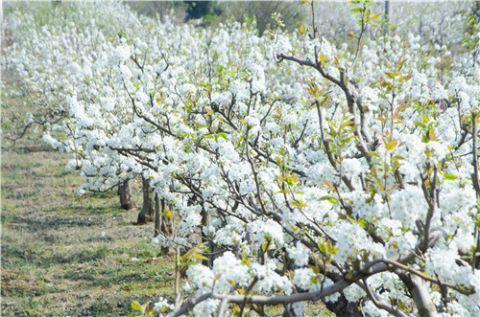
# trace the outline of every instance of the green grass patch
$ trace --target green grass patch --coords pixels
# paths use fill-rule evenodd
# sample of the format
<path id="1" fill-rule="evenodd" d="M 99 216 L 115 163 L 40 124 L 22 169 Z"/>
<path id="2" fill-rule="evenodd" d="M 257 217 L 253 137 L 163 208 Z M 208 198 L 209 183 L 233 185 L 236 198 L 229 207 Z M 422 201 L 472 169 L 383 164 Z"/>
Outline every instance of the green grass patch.
<path id="1" fill-rule="evenodd" d="M 4 151 L 2 157 L 2 213 L 0 218 L 2 225 L 2 316 L 55 316 L 78 315 L 103 316 L 125 316 L 131 314 L 130 304 L 132 300 L 154 302 L 159 295 L 170 296 L 173 289 L 174 268 L 172 259 L 158 257 L 160 251 L 149 242 L 154 229 L 150 226 L 133 226 L 138 210 L 126 211 L 119 208 L 115 190 L 103 193 L 91 193 L 81 196 L 75 195 L 75 190 L 83 181 L 76 172 L 65 172 L 64 165 L 67 161 L 66 155 L 54 152 Z"/>

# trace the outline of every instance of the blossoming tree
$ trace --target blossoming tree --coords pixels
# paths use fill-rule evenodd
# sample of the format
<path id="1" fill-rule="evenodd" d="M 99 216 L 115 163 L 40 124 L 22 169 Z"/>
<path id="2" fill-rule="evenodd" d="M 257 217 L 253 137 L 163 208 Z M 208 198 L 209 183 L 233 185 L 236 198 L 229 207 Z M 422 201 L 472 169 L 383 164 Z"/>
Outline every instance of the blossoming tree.
<path id="1" fill-rule="evenodd" d="M 198 316 L 244 315 L 248 310 L 263 314 L 268 305 L 282 305 L 286 316 L 304 316 L 305 301 L 321 301 L 338 316 L 480 316 L 480 248 L 479 219 L 480 179 L 478 167 L 480 108 L 480 64 L 477 21 L 470 22 L 471 30 L 462 47 L 433 45 L 411 34 L 364 35 L 380 18 L 364 1 L 354 1 L 353 10 L 359 21 L 360 32 L 351 43 L 337 44 L 320 35 L 314 23 L 289 34 L 280 25 L 259 36 L 251 25 L 232 24 L 204 30 L 144 19 L 134 31 L 101 42 L 91 61 L 82 63 L 80 79 L 63 99 L 70 113 L 59 127 L 73 126 L 71 137 L 81 150 L 82 172 L 87 178 L 86 188 L 99 189 L 140 174 L 154 192 L 157 223 L 156 242 L 176 250 L 177 277 L 173 302 L 162 299 L 154 306 L 157 313 L 179 316 L 192 312 Z M 134 305 L 137 310 L 152 315 L 147 306 Z"/>

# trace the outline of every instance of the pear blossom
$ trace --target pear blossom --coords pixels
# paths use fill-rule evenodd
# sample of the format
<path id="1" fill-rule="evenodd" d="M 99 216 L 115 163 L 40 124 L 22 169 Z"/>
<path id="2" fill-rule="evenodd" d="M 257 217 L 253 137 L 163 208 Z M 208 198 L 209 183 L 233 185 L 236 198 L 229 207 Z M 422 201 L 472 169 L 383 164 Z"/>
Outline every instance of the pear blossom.
<path id="1" fill-rule="evenodd" d="M 396 308 L 402 315 L 415 315 L 425 306 L 442 316 L 475 316 L 479 314 L 480 273 L 478 267 L 478 190 L 474 152 L 478 154 L 479 83 L 480 63 L 477 45 L 458 47 L 471 35 L 463 31 L 462 14 L 455 14 L 435 24 L 436 12 L 424 17 L 433 34 L 426 34 L 423 25 L 416 36 L 409 22 L 382 35 L 372 26 L 358 44 L 331 35 L 347 33 L 330 20 L 318 21 L 318 31 L 302 35 L 275 26 L 259 36 L 251 24 L 233 22 L 213 28 L 199 28 L 135 15 L 124 4 L 102 3 L 96 11 L 81 3 L 63 20 L 52 16 L 51 23 L 41 25 L 32 14 L 16 12 L 8 24 L 17 43 L 5 51 L 4 63 L 16 71 L 26 91 L 39 96 L 36 105 L 42 110 L 26 122 L 46 121 L 43 141 L 69 154 L 68 168 L 78 168 L 85 181 L 80 190 L 107 191 L 128 179 L 147 178 L 156 197 L 168 206 L 170 231 L 161 232 L 153 241 L 164 247 L 173 247 L 183 254 L 200 249 L 204 252 L 185 261 L 185 301 L 179 304 L 198 316 L 216 315 L 224 298 L 231 300 L 225 309 L 225 315 L 249 293 L 249 305 L 278 298 L 289 299 L 305 296 L 324 301 L 335 313 L 336 302 L 350 303 L 369 316 L 387 316 Z M 175 308 L 162 298 L 154 306 L 158 313 L 175 315 Z M 303 303 L 285 301 L 286 307 L 300 316 L 304 311 Z M 419 288 L 433 305 L 426 305 L 414 294 Z M 345 23 L 345 29 L 358 32 L 358 23 Z M 205 299 L 190 307 L 190 297 Z M 339 19 L 353 18 L 347 9 Z M 443 26 L 450 26 L 453 34 L 445 34 Z"/>

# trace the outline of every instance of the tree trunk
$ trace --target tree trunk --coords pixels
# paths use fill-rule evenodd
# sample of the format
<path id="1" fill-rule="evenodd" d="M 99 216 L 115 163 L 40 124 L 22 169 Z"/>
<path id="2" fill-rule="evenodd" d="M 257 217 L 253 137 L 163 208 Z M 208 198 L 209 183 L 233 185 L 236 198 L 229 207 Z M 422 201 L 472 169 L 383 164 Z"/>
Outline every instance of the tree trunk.
<path id="1" fill-rule="evenodd" d="M 119 184 L 118 189 L 118 193 L 120 201 L 121 208 L 127 210 L 134 208 L 134 204 L 131 195 L 130 189 L 129 180 L 127 180 Z"/>
<path id="2" fill-rule="evenodd" d="M 154 237 L 155 237 L 161 234 L 168 235 L 168 230 L 166 221 L 167 221 L 165 214 L 166 207 L 165 202 L 162 198 L 162 200 L 159 199 L 158 194 L 155 193 L 155 205 L 154 228 Z M 161 248 L 161 254 L 164 255 L 168 254 L 170 248 L 163 246 Z"/>
<path id="3" fill-rule="evenodd" d="M 145 224 L 149 222 L 153 221 L 155 212 L 154 209 L 153 196 L 153 192 L 150 185 L 150 180 L 144 177 L 142 177 L 142 184 L 143 200 L 143 204 L 142 209 L 138 215 L 137 222 L 137 224 Z"/>
<path id="4" fill-rule="evenodd" d="M 202 204 L 202 209 L 201 213 L 202 219 L 202 230 L 201 234 L 202 238 L 202 244 L 203 242 L 206 247 L 208 247 L 208 251 L 211 255 L 214 251 L 214 245 L 212 241 L 210 241 L 209 237 L 204 234 L 203 228 L 208 228 L 211 222 L 210 215 L 210 213 L 206 210 L 204 206 Z M 209 255 L 206 255 L 208 259 L 203 261 L 203 264 L 209 267 L 213 267 L 213 256 Z"/>
<path id="5" fill-rule="evenodd" d="M 399 276 L 409 291 L 412 296 L 418 311 L 418 315 L 421 317 L 437 317 L 437 311 L 435 306 L 432 301 L 429 291 L 428 286 L 424 280 L 417 276 L 412 274 L 400 274 Z"/>
<path id="6" fill-rule="evenodd" d="M 296 305 L 301 305 L 302 307 L 299 312 L 298 310 L 297 313 L 293 308 L 293 304 L 285 305 L 284 306 L 284 310 L 282 316 L 283 317 L 299 317 L 303 316 L 302 313 L 305 310 L 306 304 L 302 302 L 298 302 L 300 303 L 296 303 Z"/>
<path id="7" fill-rule="evenodd" d="M 390 20 L 390 2 L 389 0 L 385 0 L 384 3 L 384 21 L 383 30 L 383 34 L 385 37 L 388 33 L 389 24 Z"/>
<path id="8" fill-rule="evenodd" d="M 160 200 L 157 193 L 156 195 L 155 193 L 155 208 L 154 227 L 154 237 L 158 236 L 161 232 L 161 217 L 160 213 L 164 210 L 164 203 L 162 199 L 161 206 L 160 205 Z"/>
<path id="9" fill-rule="evenodd" d="M 338 317 L 364 317 L 364 315 L 359 308 L 360 307 L 359 303 L 348 302 L 342 294 L 339 299 L 335 302 L 334 303 L 330 302 L 325 302 L 327 308 L 332 312 Z"/>
<path id="10" fill-rule="evenodd" d="M 411 291 L 418 310 L 419 315 L 422 317 L 433 317 L 437 316 L 436 308 L 432 301 L 432 300 L 428 291 L 428 287 L 423 279 L 415 275 L 411 275 L 412 287 Z"/>

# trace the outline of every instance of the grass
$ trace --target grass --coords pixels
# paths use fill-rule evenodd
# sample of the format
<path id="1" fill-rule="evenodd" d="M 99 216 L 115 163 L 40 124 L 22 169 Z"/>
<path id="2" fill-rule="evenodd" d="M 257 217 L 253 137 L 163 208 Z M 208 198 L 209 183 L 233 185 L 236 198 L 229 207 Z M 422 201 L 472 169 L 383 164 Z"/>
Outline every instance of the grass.
<path id="1" fill-rule="evenodd" d="M 4 150 L 2 154 L 2 216 L 2 265 L 1 274 L 2 316 L 63 316 L 67 315 L 122 316 L 131 314 L 130 304 L 133 299 L 143 302 L 154 301 L 159 295 L 169 296 L 172 290 L 173 274 L 173 265 L 170 258 L 157 258 L 159 250 L 149 242 L 153 231 L 152 226 L 137 226 L 133 224 L 138 210 L 128 211 L 119 209 L 115 193 L 92 194 L 81 197 L 75 196 L 75 190 L 82 181 L 78 173 L 65 173 L 63 167 L 67 160 L 66 156 L 57 152 L 39 151 L 22 153 Z"/>

